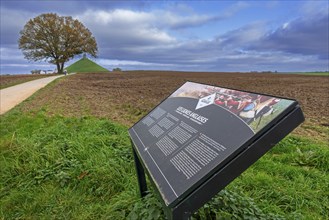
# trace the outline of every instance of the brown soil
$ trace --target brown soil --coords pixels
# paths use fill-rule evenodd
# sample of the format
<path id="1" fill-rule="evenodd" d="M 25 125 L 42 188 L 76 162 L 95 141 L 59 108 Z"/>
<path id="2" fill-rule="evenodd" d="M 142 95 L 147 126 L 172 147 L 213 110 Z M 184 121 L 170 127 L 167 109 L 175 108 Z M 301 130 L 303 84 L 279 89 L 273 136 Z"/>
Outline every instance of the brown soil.
<path id="1" fill-rule="evenodd" d="M 15 85 L 33 80 L 57 75 L 58 74 L 48 74 L 32 75 L 23 74 L 19 75 L 0 75 L 0 89 L 2 89 Z"/>
<path id="2" fill-rule="evenodd" d="M 242 73 L 211 73 L 207 72 L 203 73 L 174 72 L 168 71 L 128 71 L 130 72 L 79 74 L 64 78 L 59 83 L 54 84 L 38 93 L 32 101 L 27 103 L 24 107 L 25 111 L 44 109 L 50 114 L 60 114 L 70 116 L 75 116 L 92 115 L 98 117 L 104 117 L 129 126 L 134 123 L 186 81 L 194 81 L 219 86 L 284 97 L 291 98 L 298 100 L 304 112 L 307 122 L 303 129 L 296 130 L 298 133 L 312 136 L 316 134 L 325 137 L 328 129 L 328 113 L 329 77 L 323 76 L 317 76 L 278 74 Z"/>

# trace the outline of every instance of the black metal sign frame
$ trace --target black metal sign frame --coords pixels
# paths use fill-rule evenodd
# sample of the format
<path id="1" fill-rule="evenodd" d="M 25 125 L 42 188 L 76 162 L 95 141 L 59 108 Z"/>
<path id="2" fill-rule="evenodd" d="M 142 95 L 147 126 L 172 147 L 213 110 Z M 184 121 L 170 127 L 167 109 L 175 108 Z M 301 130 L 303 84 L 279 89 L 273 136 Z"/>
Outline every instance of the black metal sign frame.
<path id="1" fill-rule="evenodd" d="M 288 134 L 304 121 L 304 116 L 300 107 L 296 101 L 296 105 L 283 111 L 277 119 L 271 122 L 259 132 L 259 134 L 246 143 L 246 146 L 240 148 L 243 149 L 231 158 L 222 165 L 220 169 L 203 179 L 201 184 L 189 192 L 184 194 L 182 198 L 168 205 L 161 198 L 161 194 L 155 182 L 150 177 L 149 179 L 158 194 L 163 205 L 164 211 L 169 220 L 187 219 L 195 212 L 226 186 L 231 182 L 268 151 L 276 144 Z M 140 194 L 142 198 L 148 193 L 145 173 L 150 175 L 141 157 L 133 140 L 131 139 L 135 164 L 138 180 Z"/>

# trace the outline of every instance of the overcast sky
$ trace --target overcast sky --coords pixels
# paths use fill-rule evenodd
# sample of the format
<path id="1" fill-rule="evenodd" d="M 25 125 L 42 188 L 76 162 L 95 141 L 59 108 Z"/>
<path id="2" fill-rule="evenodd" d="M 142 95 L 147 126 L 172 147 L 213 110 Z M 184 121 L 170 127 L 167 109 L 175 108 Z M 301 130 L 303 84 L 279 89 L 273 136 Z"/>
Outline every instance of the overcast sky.
<path id="1" fill-rule="evenodd" d="M 45 62 L 30 62 L 25 60 L 17 44 L 20 31 L 28 20 L 42 13 L 54 12 L 60 15 L 71 16 L 80 20 L 95 36 L 99 49 L 99 57 L 94 61 L 110 69 L 117 67 L 127 70 L 134 69 L 205 71 L 329 71 L 328 54 L 328 31 L 329 27 L 328 14 L 329 8 L 328 1 L 222 1 L 218 2 L 214 1 L 179 1 L 175 2 L 163 1 L 146 2 L 140 1 L 75 1 L 53 0 L 31 1 L 1 0 L 1 74 L 14 73 L 29 73 L 34 69 L 50 70 L 56 67 Z"/>

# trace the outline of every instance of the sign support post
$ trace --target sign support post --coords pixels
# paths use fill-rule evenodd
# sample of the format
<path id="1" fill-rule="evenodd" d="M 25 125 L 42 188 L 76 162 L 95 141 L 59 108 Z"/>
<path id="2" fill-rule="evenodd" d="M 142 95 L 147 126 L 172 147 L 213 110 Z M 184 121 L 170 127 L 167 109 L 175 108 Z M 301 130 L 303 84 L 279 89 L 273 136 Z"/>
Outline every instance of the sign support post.
<path id="1" fill-rule="evenodd" d="M 141 198 L 144 198 L 148 193 L 145 173 L 144 168 L 140 160 L 137 155 L 133 141 L 131 139 L 131 143 L 132 145 L 134 158 L 139 188 L 139 190 Z M 182 210 L 181 205 L 183 204 L 184 207 L 184 201 L 171 209 L 164 209 L 165 213 L 169 220 L 189 220 L 192 213 Z"/>
<path id="2" fill-rule="evenodd" d="M 131 140 L 131 142 L 133 150 L 134 159 L 138 182 L 140 195 L 142 198 L 146 196 L 148 194 L 145 173 L 144 169 L 137 155 L 134 144 Z"/>

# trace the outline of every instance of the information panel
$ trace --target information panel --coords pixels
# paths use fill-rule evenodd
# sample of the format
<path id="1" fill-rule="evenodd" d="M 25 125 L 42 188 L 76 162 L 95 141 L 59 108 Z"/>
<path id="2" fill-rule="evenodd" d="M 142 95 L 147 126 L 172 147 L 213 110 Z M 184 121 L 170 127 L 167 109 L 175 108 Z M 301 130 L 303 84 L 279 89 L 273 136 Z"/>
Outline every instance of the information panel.
<path id="1" fill-rule="evenodd" d="M 263 132 L 266 127 L 283 117 L 285 112 L 289 111 L 297 105 L 296 101 L 281 98 L 200 84 L 191 82 L 187 82 L 166 99 L 146 116 L 129 129 L 129 133 L 133 142 L 137 153 L 141 159 L 167 206 L 174 203 L 197 187 L 211 175 L 220 169 L 231 159 L 245 148 Z"/>

